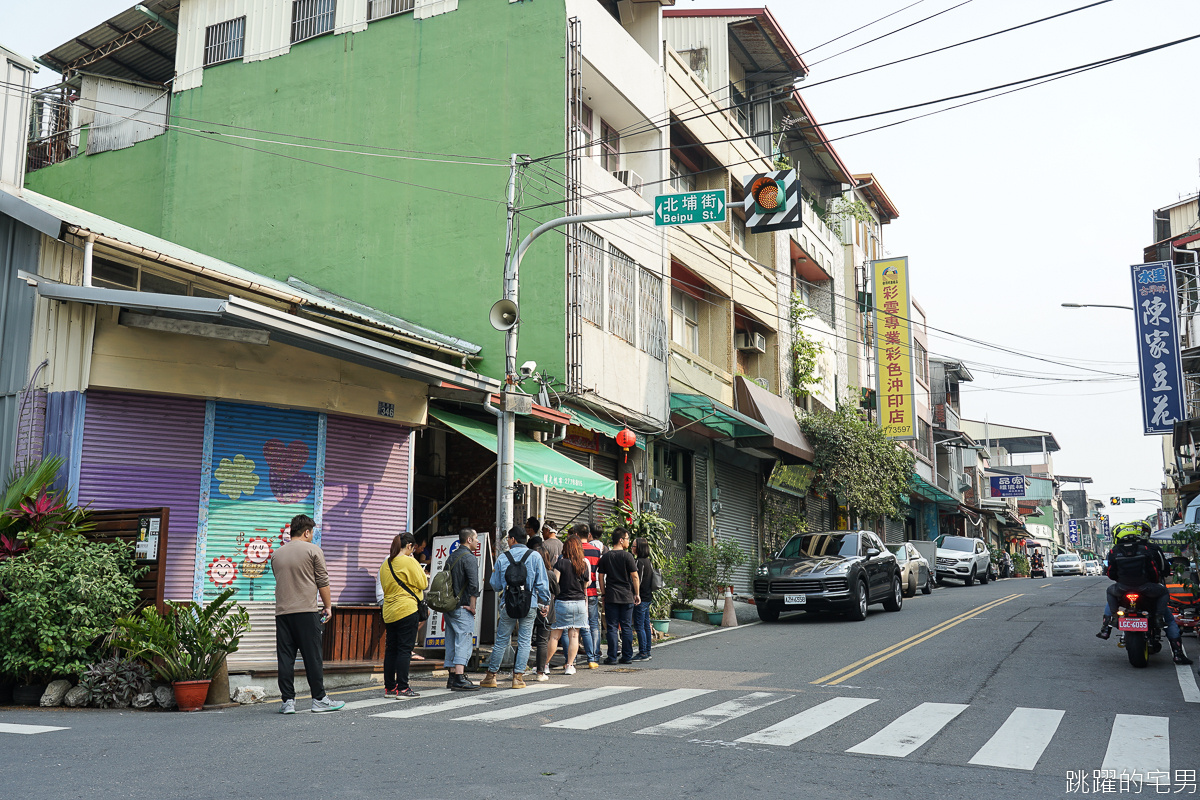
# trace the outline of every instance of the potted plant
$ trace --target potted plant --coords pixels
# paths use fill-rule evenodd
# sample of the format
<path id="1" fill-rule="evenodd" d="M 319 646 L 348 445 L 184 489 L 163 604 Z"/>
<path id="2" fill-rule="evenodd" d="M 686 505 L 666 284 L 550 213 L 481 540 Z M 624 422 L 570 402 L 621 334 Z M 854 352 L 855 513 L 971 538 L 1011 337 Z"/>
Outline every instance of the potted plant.
<path id="1" fill-rule="evenodd" d="M 227 589 L 204 606 L 166 601 L 166 613 L 161 613 L 154 607 L 144 607 L 139 615 L 118 619 L 113 644 L 134 656 L 146 661 L 158 678 L 173 685 L 178 706 L 182 711 L 196 711 L 202 709 L 210 683 L 225 662 L 226 656 L 237 651 L 241 638 L 249 628 L 249 615 L 245 608 L 231 600 L 235 590 Z"/>
<path id="2" fill-rule="evenodd" d="M 691 573 L 691 562 L 687 554 L 680 556 L 674 556 L 669 559 L 663 572 L 665 581 L 671 592 L 671 604 L 670 615 L 675 618 L 685 620 L 691 620 L 693 616 L 693 609 L 690 604 L 695 600 L 697 593 L 697 588 Z"/>
<path id="3" fill-rule="evenodd" d="M 720 624 L 722 613 L 717 611 L 718 599 L 721 595 L 718 566 L 717 547 L 705 542 L 691 542 L 687 548 L 687 557 L 689 564 L 689 579 L 694 585 L 698 594 L 709 599 L 712 604 L 712 610 L 708 612 L 707 617 L 710 624 Z"/>

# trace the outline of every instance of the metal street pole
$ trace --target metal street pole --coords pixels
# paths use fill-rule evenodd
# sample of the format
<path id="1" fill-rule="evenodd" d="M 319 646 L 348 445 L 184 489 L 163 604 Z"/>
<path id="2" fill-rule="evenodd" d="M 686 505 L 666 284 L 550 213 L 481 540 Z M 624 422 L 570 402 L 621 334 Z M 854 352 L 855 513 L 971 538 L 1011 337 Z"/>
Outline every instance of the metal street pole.
<path id="1" fill-rule="evenodd" d="M 1067 303 L 1061 303 L 1061 306 L 1067 308 L 1110 308 L 1134 311 L 1133 307 L 1124 305 L 1104 304 L 1089 304 Z"/>

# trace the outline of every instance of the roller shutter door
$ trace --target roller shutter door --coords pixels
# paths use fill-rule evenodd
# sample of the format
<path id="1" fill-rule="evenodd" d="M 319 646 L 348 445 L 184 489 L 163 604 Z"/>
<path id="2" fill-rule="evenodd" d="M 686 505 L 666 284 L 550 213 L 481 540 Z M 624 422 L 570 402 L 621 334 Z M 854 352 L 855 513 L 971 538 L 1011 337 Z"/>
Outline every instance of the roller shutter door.
<path id="1" fill-rule="evenodd" d="M 688 512 L 687 493 L 685 485 L 660 479 L 659 486 L 663 492 L 661 516 L 675 525 L 672 534 L 673 551 L 676 556 L 682 556 L 686 551 L 688 528 Z"/>
<path id="2" fill-rule="evenodd" d="M 805 500 L 808 530 L 813 531 L 823 531 L 832 529 L 829 511 L 829 501 L 825 498 L 809 494 Z"/>
<path id="3" fill-rule="evenodd" d="M 169 513 L 164 597 L 177 600 L 193 600 L 196 540 L 201 490 L 206 401 L 164 396 L 126 394 L 90 391 L 86 395 L 78 503 L 100 509 L 169 507 Z"/>
<path id="4" fill-rule="evenodd" d="M 716 533 L 718 538 L 736 541 L 747 556 L 747 564 L 737 571 L 733 580 L 734 591 L 743 595 L 751 595 L 753 574 L 760 562 L 758 526 L 759 513 L 758 494 L 758 474 L 718 460 L 717 465 L 717 475 L 722 508 L 716 520 Z"/>
<path id="5" fill-rule="evenodd" d="M 693 467 L 692 474 L 693 482 L 692 486 L 693 514 L 692 540 L 706 542 L 710 540 L 711 510 L 708 481 L 709 462 L 704 453 L 694 453 L 692 460 Z"/>
<path id="6" fill-rule="evenodd" d="M 884 541 L 888 544 L 895 544 L 905 542 L 905 527 L 903 519 L 894 519 L 890 517 L 886 517 L 884 521 Z"/>

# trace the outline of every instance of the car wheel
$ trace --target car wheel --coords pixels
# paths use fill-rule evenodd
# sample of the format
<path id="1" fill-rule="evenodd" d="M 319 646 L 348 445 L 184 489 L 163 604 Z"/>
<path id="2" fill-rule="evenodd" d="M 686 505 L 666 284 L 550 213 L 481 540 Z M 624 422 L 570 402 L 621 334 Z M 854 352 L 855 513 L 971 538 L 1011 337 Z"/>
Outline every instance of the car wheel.
<path id="1" fill-rule="evenodd" d="M 964 586 L 970 587 L 975 583 L 976 575 L 976 569 L 974 565 L 973 565 L 970 572 L 968 576 L 964 578 Z"/>
<path id="2" fill-rule="evenodd" d="M 901 590 L 901 584 L 899 576 L 893 576 L 891 595 L 883 602 L 883 607 L 890 612 L 897 612 L 901 610 L 903 603 L 903 594 Z"/>
<path id="3" fill-rule="evenodd" d="M 764 601 L 755 605 L 759 618 L 764 622 L 776 622 L 780 615 L 780 607 L 776 602 Z"/>
<path id="4" fill-rule="evenodd" d="M 983 573 L 978 576 L 978 578 L 980 585 L 987 585 L 989 578 L 987 570 L 986 569 Z"/>
<path id="5" fill-rule="evenodd" d="M 856 588 L 854 600 L 854 605 L 848 609 L 847 614 L 852 620 L 859 621 L 865 620 L 867 616 L 868 600 L 868 590 L 864 581 L 860 580 L 856 582 Z"/>
<path id="6" fill-rule="evenodd" d="M 917 576 L 915 573 L 910 576 L 907 589 L 904 593 L 906 597 L 915 597 L 917 590 Z"/>
<path id="7" fill-rule="evenodd" d="M 927 581 L 924 587 L 922 587 L 922 593 L 929 596 L 932 592 L 934 587 L 934 578 L 931 572 L 927 579 Z"/>

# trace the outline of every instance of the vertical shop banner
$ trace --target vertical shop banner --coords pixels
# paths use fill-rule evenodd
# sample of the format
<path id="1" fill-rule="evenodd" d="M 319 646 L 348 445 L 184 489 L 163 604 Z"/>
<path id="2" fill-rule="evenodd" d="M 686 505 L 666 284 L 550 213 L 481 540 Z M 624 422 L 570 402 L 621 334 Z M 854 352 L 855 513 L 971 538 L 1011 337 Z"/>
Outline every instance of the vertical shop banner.
<path id="1" fill-rule="evenodd" d="M 1175 423 L 1185 418 L 1184 409 L 1181 359 L 1179 349 L 1180 341 L 1173 264 L 1168 261 L 1131 266 L 1132 275 L 1136 332 L 1138 344 L 1139 376 L 1145 435 L 1171 434 Z"/>
<path id="2" fill-rule="evenodd" d="M 435 537 L 432 542 L 432 553 L 430 565 L 431 581 L 444 567 L 450 556 L 461 546 L 456 535 Z M 445 648 L 445 615 L 430 607 L 423 646 L 431 648 Z M 480 536 L 474 552 L 478 566 L 478 579 L 481 591 L 484 587 L 485 566 L 487 558 L 487 546 L 486 537 Z M 474 631 L 473 646 L 478 646 L 481 629 L 482 607 L 482 596 L 477 602 Z"/>
<path id="3" fill-rule="evenodd" d="M 911 315 L 907 257 L 872 262 L 874 286 L 873 318 L 875 337 L 876 376 L 879 418 L 882 429 L 886 436 L 893 439 L 916 439 L 915 389 L 913 369 Z"/>

